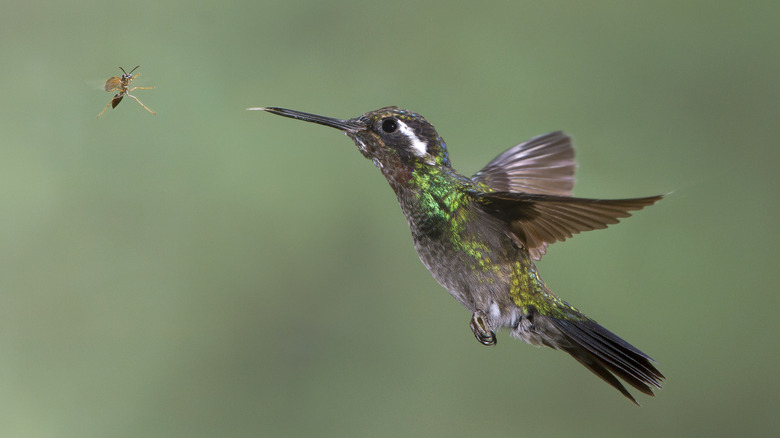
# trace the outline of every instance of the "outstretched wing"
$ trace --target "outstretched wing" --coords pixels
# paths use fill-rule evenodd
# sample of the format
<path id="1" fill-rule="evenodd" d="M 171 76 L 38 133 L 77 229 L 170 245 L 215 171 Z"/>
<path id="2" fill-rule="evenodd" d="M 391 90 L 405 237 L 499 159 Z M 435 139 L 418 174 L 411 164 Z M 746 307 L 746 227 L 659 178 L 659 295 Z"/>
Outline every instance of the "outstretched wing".
<path id="1" fill-rule="evenodd" d="M 536 137 L 513 147 L 498 156 L 471 178 L 474 182 L 487 184 L 493 191 L 502 192 L 507 192 L 541 194 L 563 196 L 571 196 L 574 180 L 574 173 L 576 166 L 574 159 L 574 153 L 570 137 L 559 131 Z"/>
<path id="2" fill-rule="evenodd" d="M 531 256 L 538 261 L 545 252 L 547 245 L 564 240 L 580 232 L 606 228 L 608 225 L 618 223 L 619 219 L 631 216 L 630 211 L 639 210 L 660 200 L 663 195 L 640 198 L 609 200 L 590 199 L 507 192 L 472 193 L 485 211 L 505 221 L 510 225 L 512 233 L 528 250 Z"/>

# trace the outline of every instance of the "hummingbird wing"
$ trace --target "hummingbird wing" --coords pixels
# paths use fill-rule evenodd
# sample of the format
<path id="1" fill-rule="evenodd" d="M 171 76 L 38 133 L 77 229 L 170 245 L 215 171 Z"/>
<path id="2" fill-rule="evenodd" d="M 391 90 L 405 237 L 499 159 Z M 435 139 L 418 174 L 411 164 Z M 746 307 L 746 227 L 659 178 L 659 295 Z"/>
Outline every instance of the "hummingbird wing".
<path id="1" fill-rule="evenodd" d="M 500 192 L 507 192 L 541 194 L 564 196 L 571 196 L 574 183 L 574 173 L 576 166 L 571 138 L 562 132 L 558 131 L 536 137 L 509 149 L 498 156 L 472 177 L 473 182 L 485 184 L 495 191 Z"/>
<path id="2" fill-rule="evenodd" d="M 606 228 L 608 225 L 618 223 L 619 219 L 631 216 L 630 211 L 639 210 L 660 200 L 663 195 L 640 198 L 605 200 L 506 192 L 474 193 L 475 198 L 485 211 L 509 223 L 513 235 L 526 247 L 533 258 L 539 260 L 546 251 L 546 246 L 555 242 L 564 240 L 580 232 Z"/>

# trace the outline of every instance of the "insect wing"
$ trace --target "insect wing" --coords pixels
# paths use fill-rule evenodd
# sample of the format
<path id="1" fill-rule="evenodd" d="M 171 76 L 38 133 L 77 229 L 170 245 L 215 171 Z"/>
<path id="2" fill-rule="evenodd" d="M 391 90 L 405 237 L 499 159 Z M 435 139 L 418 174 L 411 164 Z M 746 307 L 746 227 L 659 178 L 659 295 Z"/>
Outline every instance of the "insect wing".
<path id="1" fill-rule="evenodd" d="M 121 89 L 122 85 L 122 82 L 120 78 L 115 76 L 108 79 L 105 84 L 105 91 L 109 92 Z"/>
<path id="2" fill-rule="evenodd" d="M 124 94 L 120 93 L 118 94 L 117 94 L 113 97 L 111 102 L 112 106 L 112 108 L 114 108 L 120 103 L 124 96 Z"/>

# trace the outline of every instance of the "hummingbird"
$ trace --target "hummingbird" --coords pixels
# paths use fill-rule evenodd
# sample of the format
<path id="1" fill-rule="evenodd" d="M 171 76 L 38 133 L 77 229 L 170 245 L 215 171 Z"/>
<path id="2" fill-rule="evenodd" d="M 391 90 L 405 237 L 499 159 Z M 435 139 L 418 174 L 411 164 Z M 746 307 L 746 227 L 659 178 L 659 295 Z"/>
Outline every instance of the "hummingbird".
<path id="1" fill-rule="evenodd" d="M 534 262 L 542 258 L 550 244 L 567 239 L 580 232 L 604 228 L 661 199 L 663 195 L 626 199 L 603 200 L 572 197 L 575 165 L 572 139 L 561 131 L 539 136 L 506 150 L 470 178 L 452 168 L 445 142 L 430 122 L 417 113 L 391 106 L 368 112 L 356 118 L 338 119 L 277 107 L 248 108 L 339 129 L 352 139 L 361 153 L 379 169 L 395 193 L 410 228 L 415 248 L 421 261 L 439 284 L 472 313 L 470 327 L 479 343 L 488 346 L 497 345 L 496 330 L 506 327 L 512 336 L 534 346 L 545 346 L 564 351 L 635 404 L 640 405 L 617 377 L 642 393 L 653 396 L 653 389 L 660 389 L 664 376 L 653 364 L 653 359 L 555 295 L 540 277 Z"/>

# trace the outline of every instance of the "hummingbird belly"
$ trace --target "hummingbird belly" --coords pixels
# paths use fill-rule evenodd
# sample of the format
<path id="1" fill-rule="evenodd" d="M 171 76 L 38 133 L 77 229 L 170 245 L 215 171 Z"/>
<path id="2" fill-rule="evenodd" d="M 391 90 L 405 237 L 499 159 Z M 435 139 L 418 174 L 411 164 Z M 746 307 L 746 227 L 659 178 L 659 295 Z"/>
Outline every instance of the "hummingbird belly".
<path id="1" fill-rule="evenodd" d="M 520 280 L 527 266 L 531 266 L 534 272 L 533 264 L 524 248 L 517 246 L 513 240 L 502 231 L 489 226 L 482 222 L 478 233 L 470 231 L 468 226 L 457 234 L 447 230 L 437 235 L 424 234 L 415 236 L 415 247 L 422 262 L 432 275 L 455 299 L 472 312 L 480 312 L 486 315 L 488 324 L 493 327 L 516 327 L 524 312 L 512 295 L 520 296 L 518 288 L 528 288 L 534 286 L 528 279 Z"/>
<path id="2" fill-rule="evenodd" d="M 565 319 L 584 317 L 578 310 L 561 300 L 549 290 L 539 275 L 527 249 L 509 235 L 502 224 L 493 218 L 470 209 L 462 214 L 459 225 L 454 214 L 450 216 L 450 222 L 432 225 L 429 220 L 422 220 L 414 214 L 408 218 L 416 249 L 422 262 L 433 276 L 456 300 L 473 313 L 481 315 L 485 326 L 485 330 L 496 330 L 503 327 L 510 328 L 511 335 L 533 345 L 554 345 L 559 331 L 546 325 L 543 316 L 551 316 Z"/>

